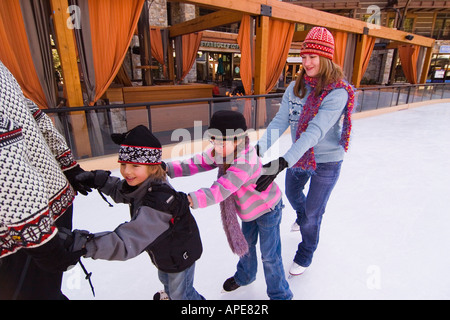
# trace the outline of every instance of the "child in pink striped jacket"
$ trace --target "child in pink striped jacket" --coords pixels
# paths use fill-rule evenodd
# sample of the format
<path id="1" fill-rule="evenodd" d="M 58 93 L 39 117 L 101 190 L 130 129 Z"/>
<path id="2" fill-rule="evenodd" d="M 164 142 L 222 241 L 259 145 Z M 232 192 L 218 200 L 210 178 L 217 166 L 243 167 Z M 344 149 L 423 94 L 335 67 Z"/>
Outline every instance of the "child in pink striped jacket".
<path id="1" fill-rule="evenodd" d="M 257 269 L 256 245 L 259 234 L 263 264 L 267 287 L 267 294 L 272 299 L 292 299 L 292 293 L 286 280 L 281 255 L 280 225 L 283 205 L 281 200 L 282 194 L 276 183 L 272 183 L 265 191 L 259 192 L 255 190 L 256 182 L 261 175 L 262 165 L 256 151 L 249 143 L 245 118 L 237 111 L 217 111 L 212 117 L 208 131 L 213 147 L 202 153 L 188 160 L 171 162 L 167 164 L 168 175 L 172 178 L 183 176 L 188 176 L 214 169 L 219 168 L 218 178 L 210 188 L 202 188 L 188 194 L 192 209 L 201 208 L 220 203 L 223 226 L 232 251 L 240 256 L 235 275 L 224 282 L 224 291 L 232 291 L 242 286 L 247 285 L 255 280 Z M 242 221 L 242 231 L 237 220 L 238 215 Z"/>

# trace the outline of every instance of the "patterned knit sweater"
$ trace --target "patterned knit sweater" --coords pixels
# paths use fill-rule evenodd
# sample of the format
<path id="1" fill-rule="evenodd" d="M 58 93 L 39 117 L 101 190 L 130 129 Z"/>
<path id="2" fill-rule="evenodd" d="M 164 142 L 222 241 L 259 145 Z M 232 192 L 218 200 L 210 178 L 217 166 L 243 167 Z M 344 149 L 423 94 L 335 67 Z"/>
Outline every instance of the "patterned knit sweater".
<path id="1" fill-rule="evenodd" d="M 280 202 L 282 195 L 277 183 L 272 183 L 264 192 L 259 192 L 255 190 L 257 180 L 260 176 L 262 171 L 262 164 L 253 147 L 249 145 L 239 153 L 223 176 L 219 177 L 210 188 L 202 188 L 197 191 L 189 193 L 193 201 L 193 209 L 202 208 L 219 203 L 228 197 L 232 197 L 236 205 L 237 213 L 242 220 L 247 222 L 254 220 L 273 209 Z M 213 148 L 188 160 L 182 161 L 174 161 L 168 164 L 169 169 L 168 173 L 171 178 L 176 177 L 193 175 L 200 172 L 203 172 L 217 168 L 220 163 L 221 158 L 211 156 Z"/>
<path id="2" fill-rule="evenodd" d="M 7 68 L 0 61 L 0 236 L 0 258 L 14 253 L 23 248 L 31 248 L 40 246 L 49 241 L 57 232 L 54 222 L 63 214 L 72 203 L 76 192 L 71 187 L 62 170 L 68 170 L 77 165 L 64 139 L 55 129 L 49 117 L 44 114 L 33 102 L 25 98 L 17 82 Z"/>

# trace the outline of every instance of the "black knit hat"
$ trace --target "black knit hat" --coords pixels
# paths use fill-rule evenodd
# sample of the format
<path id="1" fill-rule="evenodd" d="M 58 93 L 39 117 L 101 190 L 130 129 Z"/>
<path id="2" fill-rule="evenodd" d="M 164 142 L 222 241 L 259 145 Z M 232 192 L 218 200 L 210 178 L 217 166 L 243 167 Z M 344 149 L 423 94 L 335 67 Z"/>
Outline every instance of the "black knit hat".
<path id="1" fill-rule="evenodd" d="M 210 125 L 208 129 L 208 133 L 210 137 L 214 139 L 223 140 L 242 137 L 246 135 L 247 128 L 246 121 L 243 115 L 239 112 L 228 110 L 221 110 L 214 113 L 210 121 Z"/>
<path id="2" fill-rule="evenodd" d="M 161 164 L 162 152 L 162 146 L 158 139 L 153 135 L 149 129 L 142 125 L 140 125 L 123 134 L 112 134 L 111 137 L 114 142 L 120 145 L 119 154 L 119 163 L 126 163 L 152 165 Z"/>

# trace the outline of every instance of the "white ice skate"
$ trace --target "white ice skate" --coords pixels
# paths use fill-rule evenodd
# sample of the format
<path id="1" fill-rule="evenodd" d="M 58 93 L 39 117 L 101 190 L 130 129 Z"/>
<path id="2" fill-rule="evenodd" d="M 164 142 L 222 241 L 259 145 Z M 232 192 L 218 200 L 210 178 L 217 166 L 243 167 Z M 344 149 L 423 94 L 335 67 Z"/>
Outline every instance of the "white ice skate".
<path id="1" fill-rule="evenodd" d="M 290 279 L 296 276 L 298 276 L 302 274 L 306 271 L 307 268 L 299 265 L 296 263 L 294 261 L 289 271 L 289 276 L 288 278 Z"/>

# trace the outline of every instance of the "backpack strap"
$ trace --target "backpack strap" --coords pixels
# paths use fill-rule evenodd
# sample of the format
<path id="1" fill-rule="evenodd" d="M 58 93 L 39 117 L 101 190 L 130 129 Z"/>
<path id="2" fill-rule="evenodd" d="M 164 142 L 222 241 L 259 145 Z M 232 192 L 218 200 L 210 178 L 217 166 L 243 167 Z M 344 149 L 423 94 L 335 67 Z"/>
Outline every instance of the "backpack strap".
<path id="1" fill-rule="evenodd" d="M 143 205 L 150 207 L 157 210 L 171 214 L 173 217 L 171 220 L 172 224 L 174 224 L 177 217 L 179 217 L 185 213 L 187 208 L 189 212 L 189 202 L 186 194 L 184 193 L 175 191 L 170 185 L 162 183 L 152 183 L 143 199 Z"/>

